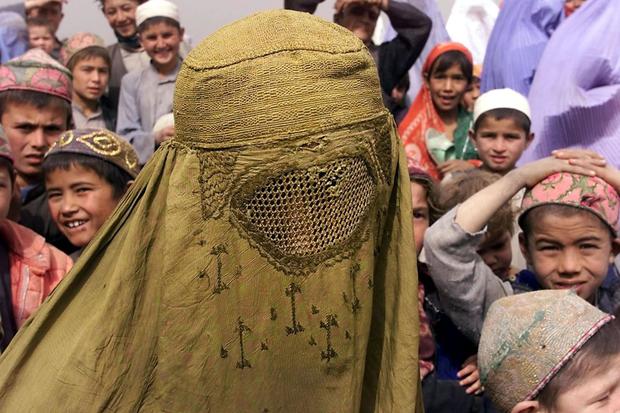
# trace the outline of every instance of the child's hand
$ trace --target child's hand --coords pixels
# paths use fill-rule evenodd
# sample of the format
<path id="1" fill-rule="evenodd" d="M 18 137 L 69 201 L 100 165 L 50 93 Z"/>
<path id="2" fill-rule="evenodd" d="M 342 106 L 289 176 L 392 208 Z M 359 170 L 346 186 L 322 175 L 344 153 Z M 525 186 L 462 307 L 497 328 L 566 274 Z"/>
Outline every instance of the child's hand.
<path id="1" fill-rule="evenodd" d="M 592 161 L 585 161 L 582 163 L 572 163 L 570 160 L 560 159 L 553 156 L 532 162 L 510 172 L 508 175 L 516 176 L 521 186 L 532 187 L 550 175 L 561 172 L 573 173 L 591 176 L 596 176 L 595 166 Z"/>
<path id="2" fill-rule="evenodd" d="M 160 131 L 155 134 L 155 143 L 158 145 L 171 138 L 174 137 L 175 131 L 175 130 L 174 126 L 169 126 L 164 128 Z"/>
<path id="3" fill-rule="evenodd" d="M 446 175 L 447 174 L 456 172 L 460 172 L 475 168 L 475 166 L 468 162 L 463 160 L 449 160 L 437 166 L 442 175 Z"/>
<path id="4" fill-rule="evenodd" d="M 572 165 L 588 168 L 591 168 L 596 174 L 599 177 L 613 186 L 616 191 L 620 192 L 620 171 L 607 163 L 607 161 L 599 154 L 593 151 L 578 149 L 563 149 L 552 152 L 554 157 L 568 161 Z"/>
<path id="5" fill-rule="evenodd" d="M 462 367 L 464 367 L 457 374 L 460 380 L 459 383 L 461 386 L 465 388 L 467 394 L 481 394 L 484 390 L 480 380 L 480 376 L 477 364 L 477 356 L 473 355 L 466 360 Z"/>

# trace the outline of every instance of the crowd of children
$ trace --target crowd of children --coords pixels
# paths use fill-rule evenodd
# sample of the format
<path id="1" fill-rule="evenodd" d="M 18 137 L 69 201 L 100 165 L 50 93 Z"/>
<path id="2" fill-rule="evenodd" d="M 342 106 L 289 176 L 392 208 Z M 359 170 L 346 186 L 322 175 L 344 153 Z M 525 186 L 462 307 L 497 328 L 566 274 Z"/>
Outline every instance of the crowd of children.
<path id="1" fill-rule="evenodd" d="M 536 0 L 505 0 L 481 67 L 465 45 L 452 41 L 427 44 L 433 22 L 417 7 L 404 0 L 336 0 L 334 26 L 311 16 L 322 0 L 284 0 L 286 11 L 260 14 L 221 29 L 190 54 L 178 7 L 173 0 L 101 0 L 97 2 L 119 42 L 107 47 L 99 35 L 81 31 L 62 41 L 56 38 L 66 0 L 25 0 L 23 29 L 28 48 L 0 47 L 0 345 L 8 356 L 0 358 L 0 405 L 12 402 L 9 373 L 28 383 L 34 347 L 62 341 L 62 334 L 48 332 L 63 322 L 71 332 L 70 346 L 44 376 L 62 398 L 69 382 L 106 383 L 91 396 L 101 410 L 159 409 L 163 411 L 229 411 L 209 400 L 232 402 L 239 409 L 261 406 L 263 412 L 306 406 L 311 399 L 293 397 L 305 384 L 293 371 L 302 367 L 319 400 L 309 411 L 394 411 L 524 413 L 620 411 L 620 276 L 614 262 L 620 250 L 620 171 L 608 160 L 613 154 L 584 149 L 588 142 L 545 153 L 546 158 L 524 162 L 529 147 L 537 144 L 537 108 L 527 102 L 537 66 L 553 31 L 606 0 L 564 1 L 543 8 Z M 192 386 L 180 392 L 177 380 L 157 394 L 159 362 L 167 370 L 187 365 L 186 381 L 214 386 L 201 398 Z M 233 375 L 207 380 L 208 370 L 224 372 L 226 367 L 196 360 L 196 349 L 227 360 L 238 340 L 239 359 Z M 395 38 L 377 45 L 371 38 L 381 11 L 395 29 Z M 60 297 L 49 301 L 42 317 L 11 347 L 12 339 L 56 288 Z M 136 391 L 118 360 L 138 354 L 140 345 L 147 347 L 129 369 L 148 385 Z M 76 310 L 85 298 L 94 300 L 88 314 L 101 322 L 109 315 L 109 326 L 81 325 Z M 412 82 L 407 74 L 416 62 L 421 63 L 421 86 L 410 106 L 406 94 Z M 184 329 L 177 323 L 191 309 L 205 318 L 205 327 Z M 266 373 L 258 358 L 265 354 L 276 367 L 291 366 L 292 374 Z M 265 393 L 238 401 L 234 392 L 253 383 Z M 285 299 L 264 287 L 285 273 Z M 279 379 L 292 387 L 279 399 L 271 394 Z M 310 350 L 322 344 L 319 370 L 312 367 Z M 121 314 L 109 305 L 116 294 L 130 313 Z M 57 407 L 70 409 L 86 399 L 69 397 Z M 157 226 L 165 227 L 174 241 L 167 248 Z M 257 374 L 253 381 L 235 374 L 249 369 Z M 276 332 L 275 325 L 286 315 L 292 322 Z M 221 301 L 227 289 L 236 298 L 233 305 Z M 606 120 L 595 109 L 583 119 Z M 338 389 L 344 396 L 335 402 L 328 388 Z M 226 332 L 219 327 L 231 317 L 235 325 Z M 43 404 L 42 396 L 16 408 Z M 171 363 L 170 347 L 183 354 Z M 206 253 L 197 249 L 222 239 Z M 241 278 L 254 288 L 233 285 Z M 541 6 L 538 22 L 530 14 Z M 544 131 L 560 124 L 546 121 Z M 119 390 L 127 385 L 135 395 Z"/>

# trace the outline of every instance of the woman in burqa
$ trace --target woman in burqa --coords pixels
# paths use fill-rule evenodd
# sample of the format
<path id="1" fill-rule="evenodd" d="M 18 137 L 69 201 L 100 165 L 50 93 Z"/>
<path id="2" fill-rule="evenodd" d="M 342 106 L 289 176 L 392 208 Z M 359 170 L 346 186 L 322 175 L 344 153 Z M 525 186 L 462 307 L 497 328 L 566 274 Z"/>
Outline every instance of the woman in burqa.
<path id="1" fill-rule="evenodd" d="M 391 115 L 383 106 L 377 72 L 367 48 L 347 30 L 304 13 L 277 11 L 258 14 L 225 27 L 202 42 L 186 59 L 179 75 L 175 98 L 176 137 L 157 151 L 110 219 L 70 273 L 12 343 L 0 361 L 0 407 L 7 412 L 45 411 L 64 412 L 289 412 L 421 412 L 419 395 L 417 289 L 407 168 Z M 92 141 L 100 151 L 115 151 L 108 141 Z"/>

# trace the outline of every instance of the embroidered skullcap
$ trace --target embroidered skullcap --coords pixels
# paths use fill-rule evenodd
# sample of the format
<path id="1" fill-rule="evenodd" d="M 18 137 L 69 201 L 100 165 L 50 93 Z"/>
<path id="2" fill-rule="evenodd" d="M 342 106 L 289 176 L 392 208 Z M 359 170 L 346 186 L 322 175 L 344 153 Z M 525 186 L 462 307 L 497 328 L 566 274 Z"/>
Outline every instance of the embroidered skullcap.
<path id="1" fill-rule="evenodd" d="M 600 328 L 614 318 L 606 314 L 569 290 L 544 290 L 535 292 L 515 295 L 498 300 L 491 307 L 484 322 L 478 352 L 478 362 L 481 380 L 486 390 L 486 394 L 500 412 L 509 412 L 518 402 L 535 399 L 542 389 Z"/>
<path id="2" fill-rule="evenodd" d="M 8 160 L 12 163 L 13 163 L 13 157 L 11 153 L 10 147 L 6 136 L 4 130 L 0 124 L 0 157 L 4 158 Z"/>
<path id="3" fill-rule="evenodd" d="M 613 187 L 601 178 L 563 172 L 551 175 L 527 191 L 524 196 L 522 203 L 522 211 L 519 218 L 519 225 L 523 228 L 523 219 L 527 213 L 538 206 L 551 204 L 566 205 L 589 211 L 599 217 L 616 235 L 620 210 L 620 202 L 619 195 Z"/>
<path id="4" fill-rule="evenodd" d="M 24 0 L 24 5 L 26 10 L 28 10 L 35 7 L 41 7 L 49 3 L 55 3 L 66 4 L 68 0 Z"/>
<path id="5" fill-rule="evenodd" d="M 72 77 L 70 72 L 63 66 L 47 54 L 42 49 L 32 49 L 19 57 L 11 60 L 4 65 L 0 66 L 0 92 L 11 90 L 28 90 L 56 96 L 71 102 L 72 96 Z"/>
<path id="6" fill-rule="evenodd" d="M 156 17 L 165 17 L 170 18 L 178 22 L 180 22 L 179 10 L 176 4 L 167 0 L 150 0 L 138 6 L 136 13 L 136 20 L 137 26 L 139 26 L 148 19 Z"/>
<path id="7" fill-rule="evenodd" d="M 61 49 L 60 54 L 61 61 L 65 66 L 69 66 L 69 64 L 74 55 L 82 50 L 90 48 L 100 48 L 106 50 L 105 44 L 102 38 L 95 34 L 84 32 L 80 32 L 72 36 L 65 41 Z"/>
<path id="8" fill-rule="evenodd" d="M 475 102 L 474 111 L 474 117 L 473 122 L 475 123 L 481 115 L 492 110 L 499 109 L 512 109 L 522 113 L 529 119 L 531 120 L 531 110 L 527 98 L 514 90 L 507 88 L 502 89 L 495 89 L 482 94 Z"/>
<path id="9" fill-rule="evenodd" d="M 46 158 L 57 154 L 66 153 L 71 153 L 91 156 L 113 164 L 126 172 L 134 179 L 139 173 L 139 164 L 137 154 L 131 145 L 126 140 L 112 132 L 104 129 L 84 129 L 82 130 L 71 130 L 62 134 L 58 141 L 54 143 L 46 155 Z"/>

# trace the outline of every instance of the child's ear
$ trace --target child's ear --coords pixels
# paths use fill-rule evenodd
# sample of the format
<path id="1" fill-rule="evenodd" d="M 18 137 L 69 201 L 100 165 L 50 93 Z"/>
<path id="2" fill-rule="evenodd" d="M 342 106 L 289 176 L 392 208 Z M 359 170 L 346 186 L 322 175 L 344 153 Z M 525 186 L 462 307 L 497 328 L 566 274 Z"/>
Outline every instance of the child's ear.
<path id="1" fill-rule="evenodd" d="M 538 401 L 522 401 L 517 404 L 511 411 L 511 413 L 537 413 L 545 411 L 543 410 L 545 409 L 541 409 Z"/>
<path id="2" fill-rule="evenodd" d="M 469 129 L 468 132 L 469 137 L 474 144 L 476 143 L 476 135 L 473 129 Z"/>
<path id="3" fill-rule="evenodd" d="M 521 252 L 523 256 L 526 260 L 526 263 L 530 266 L 532 266 L 532 260 L 527 246 L 527 242 L 526 235 L 522 232 L 520 232 L 518 237 L 519 239 L 519 243 Z"/>
<path id="4" fill-rule="evenodd" d="M 534 133 L 530 133 L 526 138 L 526 148 L 533 142 L 535 135 Z"/>
<path id="5" fill-rule="evenodd" d="M 179 30 L 180 38 L 183 39 L 184 37 L 185 31 L 184 27 L 181 27 Z"/>

